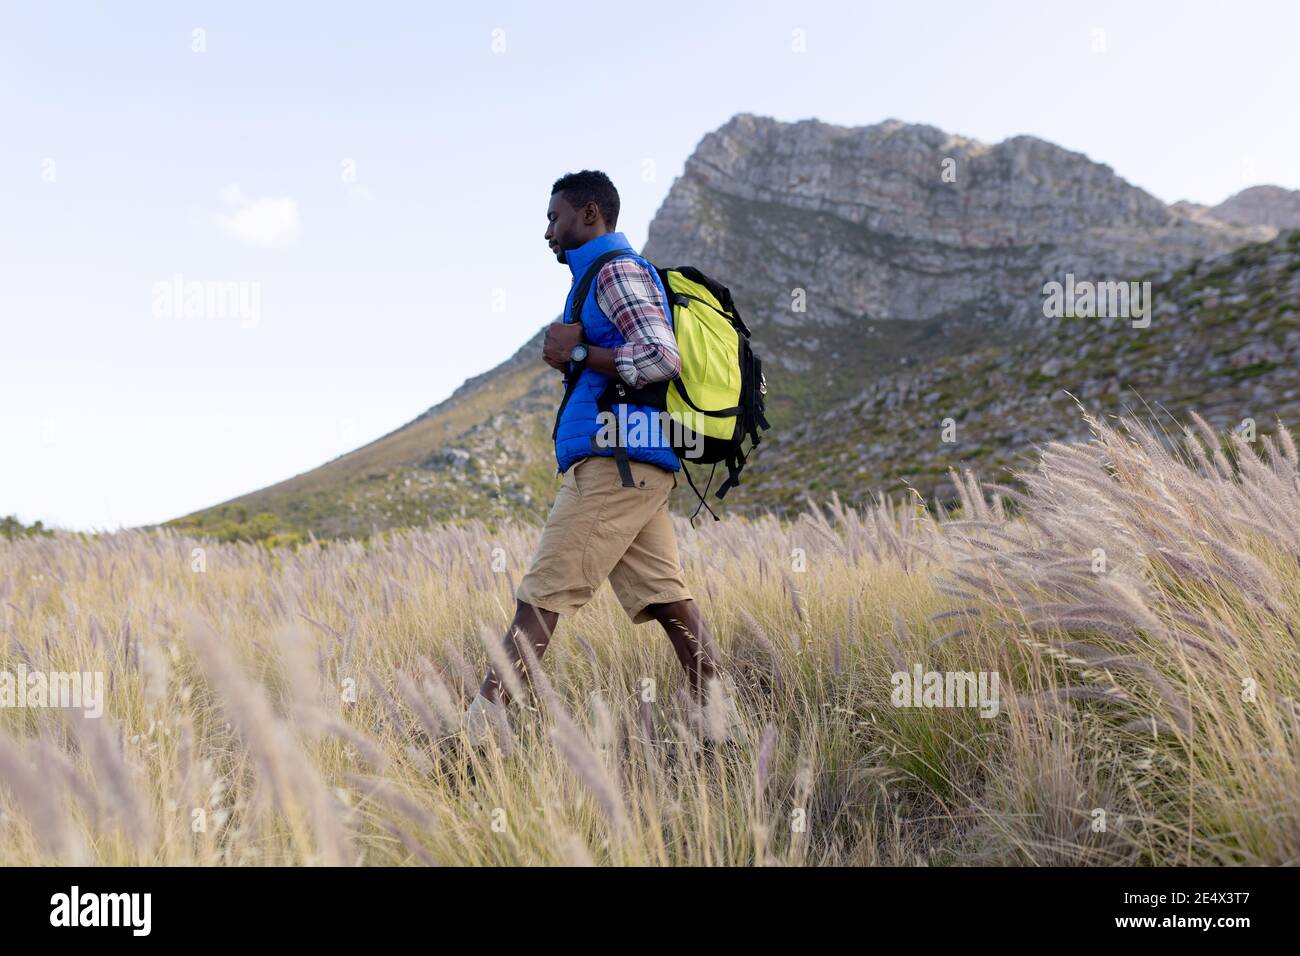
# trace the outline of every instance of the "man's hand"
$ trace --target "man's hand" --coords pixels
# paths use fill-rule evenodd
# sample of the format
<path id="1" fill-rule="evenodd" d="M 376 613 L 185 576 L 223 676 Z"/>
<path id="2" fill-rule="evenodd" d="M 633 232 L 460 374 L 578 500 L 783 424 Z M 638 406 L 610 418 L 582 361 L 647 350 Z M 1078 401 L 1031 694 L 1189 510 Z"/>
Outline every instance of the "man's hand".
<path id="1" fill-rule="evenodd" d="M 573 347 L 582 341 L 583 327 L 581 323 L 572 323 L 554 322 L 548 328 L 545 336 L 543 348 L 543 357 L 547 364 L 558 370 L 565 370 Z"/>

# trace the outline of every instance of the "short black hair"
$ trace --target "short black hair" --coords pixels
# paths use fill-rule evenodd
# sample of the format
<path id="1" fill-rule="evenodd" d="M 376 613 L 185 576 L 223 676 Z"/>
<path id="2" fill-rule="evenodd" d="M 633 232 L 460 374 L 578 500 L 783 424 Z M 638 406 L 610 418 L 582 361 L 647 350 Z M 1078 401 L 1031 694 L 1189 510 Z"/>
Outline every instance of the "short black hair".
<path id="1" fill-rule="evenodd" d="M 580 208 L 589 202 L 595 202 L 607 226 L 611 229 L 616 228 L 620 209 L 619 195 L 611 180 L 604 172 L 593 170 L 583 170 L 576 173 L 569 173 L 557 179 L 553 185 L 551 194 L 563 193 L 567 201 L 575 208 Z"/>

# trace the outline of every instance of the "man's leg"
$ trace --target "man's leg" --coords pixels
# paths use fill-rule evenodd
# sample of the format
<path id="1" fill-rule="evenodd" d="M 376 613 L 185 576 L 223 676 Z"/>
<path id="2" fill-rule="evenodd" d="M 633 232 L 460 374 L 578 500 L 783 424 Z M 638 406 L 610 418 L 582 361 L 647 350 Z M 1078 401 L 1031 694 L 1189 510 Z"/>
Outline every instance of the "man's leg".
<path id="1" fill-rule="evenodd" d="M 516 590 L 516 611 L 503 642 L 505 657 L 522 679 L 527 680 L 526 658 L 521 648 L 526 641 L 540 661 L 552 636 L 560 614 L 574 612 L 590 599 L 593 590 L 583 571 L 586 550 L 598 522 L 600 513 L 599 502 L 580 494 L 577 472 L 590 466 L 582 461 L 567 471 L 543 531 L 531 566 Z M 490 666 L 470 710 L 471 722 L 480 723 L 488 705 L 509 703 L 509 696 L 500 676 Z M 554 611 L 543 608 L 542 603 L 560 610 Z"/>
<path id="2" fill-rule="evenodd" d="M 503 650 L 509 663 L 525 682 L 531 679 L 526 666 L 526 657 L 520 647 L 520 643 L 527 642 L 538 660 L 542 658 L 559 618 L 559 614 L 529 604 L 522 600 L 517 600 L 517 608 L 509 630 L 503 641 Z M 503 683 L 493 668 L 489 667 L 478 694 L 490 702 L 505 705 L 509 703 L 509 696 Z"/>
<path id="3" fill-rule="evenodd" d="M 689 598 L 668 603 L 648 605 L 645 609 L 664 629 L 686 674 L 691 693 L 702 702 L 710 680 L 718 677 L 717 658 L 712 637 L 695 602 Z"/>
<path id="4" fill-rule="evenodd" d="M 671 602 L 647 605 L 645 611 L 664 628 L 686 673 L 691 693 L 699 705 L 713 715 L 706 718 L 704 730 L 705 739 L 714 743 L 729 741 L 744 743 L 749 739 L 747 729 L 729 689 L 724 687 L 717 661 L 716 646 L 697 606 L 691 598 Z"/>
<path id="5" fill-rule="evenodd" d="M 685 672 L 691 692 L 701 702 L 711 680 L 718 676 L 717 656 L 711 634 L 685 583 L 676 537 L 668 507 L 669 496 L 676 482 L 674 474 L 649 465 L 636 464 L 653 494 L 645 504 L 643 524 L 608 576 L 620 602 L 635 624 L 655 619 L 664 629 Z"/>

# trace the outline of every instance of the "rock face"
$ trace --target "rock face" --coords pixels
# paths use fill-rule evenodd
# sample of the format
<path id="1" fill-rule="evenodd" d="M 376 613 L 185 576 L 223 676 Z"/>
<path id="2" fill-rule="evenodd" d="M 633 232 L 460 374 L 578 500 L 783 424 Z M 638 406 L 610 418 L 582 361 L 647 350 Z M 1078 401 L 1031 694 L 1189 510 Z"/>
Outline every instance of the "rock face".
<path id="1" fill-rule="evenodd" d="M 1297 246 L 1291 239 L 1235 259 L 1231 251 L 1272 238 L 1297 215 L 1296 194 L 1269 187 L 1249 190 L 1216 207 L 1164 203 L 1082 155 L 1024 135 L 992 146 L 926 126 L 891 121 L 854 129 L 810 121 L 791 123 L 741 114 L 702 139 L 650 226 L 645 255 L 662 266 L 693 264 L 730 286 L 754 337 L 769 383 L 769 416 L 777 428 L 726 503 L 727 510 L 798 507 L 804 492 L 862 500 L 877 490 L 942 490 L 948 466 L 969 464 L 996 471 L 1037 441 L 1077 433 L 1083 421 L 1063 391 L 1106 408 L 1130 385 L 1176 414 L 1198 406 L 1222 418 L 1269 415 L 1269 402 L 1300 415 L 1290 369 L 1296 368 Z M 499 367 L 474 378 L 408 425 L 333 462 L 235 502 L 322 535 L 356 534 L 394 525 L 463 518 L 543 517 L 556 487 L 549 437 L 559 393 L 556 375 L 539 361 L 540 334 Z M 1157 293 L 1151 331 L 1138 335 L 1116 323 L 1071 324 L 1045 318 L 1043 286 L 1069 275 L 1092 282 L 1152 280 Z M 943 417 L 956 421 L 958 440 L 940 445 L 932 440 Z"/>
<path id="2" fill-rule="evenodd" d="M 1271 228 L 1282 231 L 1300 228 L 1300 190 L 1287 190 L 1277 186 L 1263 185 L 1243 190 L 1211 209 L 1210 214 L 1221 222 L 1241 226 L 1253 226 Z"/>
<path id="3" fill-rule="evenodd" d="M 693 262 L 726 278 L 755 306 L 756 318 L 782 325 L 836 324 L 861 319 L 929 319 L 953 314 L 1012 323 L 1041 316 L 1043 283 L 1074 273 L 1079 278 L 1133 281 L 1273 234 L 1198 216 L 1165 204 L 1115 175 L 1110 168 L 1036 138 L 1020 136 L 992 146 L 926 126 L 890 121 L 862 128 L 845 128 L 814 121 L 789 123 L 743 114 L 703 138 L 652 224 L 646 253 L 657 262 Z M 790 305 L 796 288 L 807 292 L 807 313 L 794 320 Z"/>

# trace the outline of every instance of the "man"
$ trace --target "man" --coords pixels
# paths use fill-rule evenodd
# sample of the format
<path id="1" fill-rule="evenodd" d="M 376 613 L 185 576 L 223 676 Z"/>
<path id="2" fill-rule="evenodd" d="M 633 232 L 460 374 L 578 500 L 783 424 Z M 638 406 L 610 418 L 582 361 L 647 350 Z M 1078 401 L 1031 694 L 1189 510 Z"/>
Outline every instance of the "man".
<path id="1" fill-rule="evenodd" d="M 636 624 L 656 620 L 666 631 L 696 698 L 701 702 L 718 673 L 711 636 L 684 582 L 668 501 L 681 463 L 660 430 L 658 408 L 634 401 L 634 391 L 670 380 L 680 372 L 680 361 L 664 290 L 657 273 L 616 229 L 620 203 L 615 186 L 603 172 L 584 171 L 563 176 L 552 186 L 544 237 L 559 263 L 568 265 L 574 277 L 562 318 L 546 330 L 542 359 L 566 375 L 566 392 L 555 421 L 555 451 L 562 482 L 531 567 L 516 589 L 517 608 L 503 647 L 511 666 L 527 679 L 520 642 L 528 641 L 540 661 L 561 615 L 576 613 L 607 577 L 623 609 Z M 478 743 L 489 733 L 491 707 L 509 702 L 499 676 L 490 668 L 466 716 L 466 732 Z M 723 703 L 728 736 L 744 735 L 733 705 L 728 698 Z M 580 322 L 573 321 L 582 280 L 601 258 L 607 258 L 582 296 Z M 610 412 L 643 427 L 625 427 L 614 442 L 609 436 Z"/>

